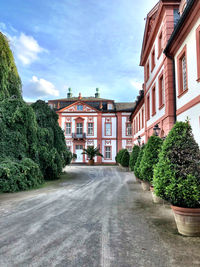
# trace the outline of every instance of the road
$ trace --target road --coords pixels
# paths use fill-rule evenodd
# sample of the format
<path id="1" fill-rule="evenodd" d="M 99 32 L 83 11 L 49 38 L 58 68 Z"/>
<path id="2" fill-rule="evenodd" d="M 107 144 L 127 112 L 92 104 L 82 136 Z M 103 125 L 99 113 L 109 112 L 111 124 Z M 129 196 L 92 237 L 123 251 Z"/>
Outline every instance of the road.
<path id="1" fill-rule="evenodd" d="M 74 165 L 66 168 L 68 179 L 59 181 L 49 187 L 27 192 L 22 192 L 15 194 L 0 194 L 0 267 L 15 266 L 46 266 L 100 267 L 149 267 L 154 266 L 158 267 L 179 266 L 185 267 L 200 266 L 200 238 L 193 238 L 183 237 L 177 233 L 172 213 L 169 205 L 157 205 L 152 203 L 150 192 L 143 192 L 140 185 L 135 181 L 133 173 L 121 171 L 118 166 L 97 166 L 91 167 Z"/>

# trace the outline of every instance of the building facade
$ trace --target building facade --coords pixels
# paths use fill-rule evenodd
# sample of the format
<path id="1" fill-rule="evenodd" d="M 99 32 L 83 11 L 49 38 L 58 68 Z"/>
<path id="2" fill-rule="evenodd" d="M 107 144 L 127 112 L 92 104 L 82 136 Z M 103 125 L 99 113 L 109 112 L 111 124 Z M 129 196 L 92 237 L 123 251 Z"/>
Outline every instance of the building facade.
<path id="1" fill-rule="evenodd" d="M 131 115 L 131 120 L 134 134 L 133 137 L 134 144 L 139 134 L 146 142 L 153 133 L 153 127 L 157 124 L 160 129 L 160 137 L 166 137 L 168 133 L 176 121 L 184 121 L 188 119 L 192 127 L 195 139 L 200 144 L 200 30 L 200 1 L 196 0 L 180 0 L 174 1 L 164 0 L 160 0 L 156 6 L 149 12 L 147 16 L 141 55 L 140 65 L 144 67 L 144 83 L 143 90 L 136 102 L 136 105 Z M 144 105 L 145 122 L 143 128 L 140 127 L 139 118 Z"/>
<path id="2" fill-rule="evenodd" d="M 101 163 L 110 164 L 115 163 L 115 157 L 118 151 L 122 148 L 127 148 L 130 152 L 132 148 L 132 126 L 129 119 L 135 105 L 135 103 L 117 103 L 113 100 L 100 98 L 98 88 L 95 97 L 82 97 L 80 93 L 78 97 L 73 97 L 70 88 L 67 98 L 47 101 L 50 107 L 55 109 L 59 117 L 59 126 L 63 129 L 67 146 L 70 151 L 77 154 L 77 158 L 76 162 L 83 163 L 88 162 L 87 156 L 82 154 L 84 148 L 91 146 L 98 147 L 103 155 L 105 157 L 96 157 L 94 162 L 101 164 Z"/>

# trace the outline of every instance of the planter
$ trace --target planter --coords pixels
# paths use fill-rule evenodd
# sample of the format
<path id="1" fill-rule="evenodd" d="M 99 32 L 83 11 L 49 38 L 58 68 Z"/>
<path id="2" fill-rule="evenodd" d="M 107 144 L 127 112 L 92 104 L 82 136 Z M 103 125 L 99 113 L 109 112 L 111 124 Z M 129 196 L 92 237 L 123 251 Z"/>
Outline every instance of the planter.
<path id="1" fill-rule="evenodd" d="M 123 167 L 119 162 L 119 165 L 120 169 L 126 172 L 129 172 L 129 167 Z"/>
<path id="2" fill-rule="evenodd" d="M 135 177 L 136 181 L 139 183 L 141 183 L 141 180 L 139 178 Z"/>
<path id="3" fill-rule="evenodd" d="M 154 190 L 153 186 L 150 186 L 150 190 L 152 195 L 152 199 L 153 203 L 159 204 L 163 204 L 164 203 L 163 199 L 159 198 L 161 197 L 156 196 L 155 192 L 154 194 Z"/>
<path id="4" fill-rule="evenodd" d="M 94 159 L 90 160 L 89 159 L 88 163 L 90 166 L 94 165 Z"/>
<path id="5" fill-rule="evenodd" d="M 149 191 L 150 189 L 150 183 L 146 181 L 143 181 L 142 179 L 141 183 L 142 189 L 145 191 Z"/>
<path id="6" fill-rule="evenodd" d="M 200 208 L 184 208 L 175 206 L 171 206 L 172 209 L 174 213 L 174 216 L 178 230 L 179 233 L 186 236 L 200 236 Z"/>

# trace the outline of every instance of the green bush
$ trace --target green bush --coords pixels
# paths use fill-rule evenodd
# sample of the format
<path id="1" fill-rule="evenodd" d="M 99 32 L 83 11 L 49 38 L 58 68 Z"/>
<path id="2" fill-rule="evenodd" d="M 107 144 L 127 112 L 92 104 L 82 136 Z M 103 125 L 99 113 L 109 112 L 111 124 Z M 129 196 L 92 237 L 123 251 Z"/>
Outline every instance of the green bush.
<path id="1" fill-rule="evenodd" d="M 153 180 L 153 170 L 158 161 L 158 155 L 160 151 L 163 141 L 160 137 L 154 135 L 150 137 L 145 147 L 143 156 L 141 161 L 140 168 L 141 175 L 141 179 L 147 181 L 151 184 L 152 184 Z"/>
<path id="2" fill-rule="evenodd" d="M 12 159 L 7 158 L 3 160 L 0 164 L 0 192 L 14 192 L 23 190 L 27 190 L 31 188 L 36 188 L 43 183 L 43 178 L 42 174 L 38 165 L 30 159 L 29 158 L 25 158 L 20 161 L 15 161 Z"/>
<path id="3" fill-rule="evenodd" d="M 162 149 L 159 155 L 159 161 L 154 170 L 153 183 L 156 195 L 172 203 L 172 205 L 189 208 L 200 208 L 200 153 L 199 148 L 193 137 L 191 126 L 186 122 L 177 122 L 168 135 L 162 147 Z"/>
<path id="4" fill-rule="evenodd" d="M 143 145 L 140 150 L 139 154 L 137 158 L 136 163 L 134 167 L 134 173 L 137 178 L 141 179 L 140 166 L 141 161 L 143 156 L 145 145 Z"/>
<path id="5" fill-rule="evenodd" d="M 129 153 L 127 149 L 125 149 L 122 155 L 121 161 L 121 165 L 124 167 L 129 167 L 130 154 Z"/>
<path id="6" fill-rule="evenodd" d="M 123 154 L 126 150 L 127 149 L 123 149 L 119 150 L 119 152 L 117 154 L 117 163 L 120 163 L 121 165 L 121 161 Z"/>
<path id="7" fill-rule="evenodd" d="M 129 164 L 131 171 L 134 171 L 134 167 L 136 163 L 137 159 L 138 156 L 140 151 L 140 147 L 138 145 L 134 145 L 134 146 L 131 153 L 130 158 Z"/>

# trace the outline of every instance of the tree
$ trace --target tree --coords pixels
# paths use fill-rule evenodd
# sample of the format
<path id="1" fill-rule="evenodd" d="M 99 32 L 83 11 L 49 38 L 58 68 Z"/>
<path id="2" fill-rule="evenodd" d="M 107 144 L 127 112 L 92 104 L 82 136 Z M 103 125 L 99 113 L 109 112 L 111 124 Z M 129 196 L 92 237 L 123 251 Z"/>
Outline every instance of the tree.
<path id="1" fill-rule="evenodd" d="M 162 149 L 159 155 L 159 161 L 155 168 L 154 173 L 153 181 L 155 193 L 162 198 L 172 203 L 172 205 L 188 208 L 195 208 L 200 207 L 200 153 L 198 145 L 195 141 L 193 136 L 191 127 L 188 122 L 177 122 L 171 130 L 163 144 Z"/>
<path id="2" fill-rule="evenodd" d="M 127 149 L 125 149 L 122 155 L 121 161 L 121 165 L 124 167 L 129 167 L 130 154 L 129 153 Z"/>
<path id="3" fill-rule="evenodd" d="M 8 41 L 6 37 L 6 36 L 1 33 L 0 34 L 0 101 L 10 97 L 13 96 L 18 97 L 16 98 L 21 98 L 21 90 L 22 86 L 20 77 L 19 77 L 17 69 L 15 64 L 13 55 L 11 50 L 10 49 Z"/>
<path id="4" fill-rule="evenodd" d="M 138 145 L 134 145 L 134 146 L 131 153 L 130 158 L 129 164 L 131 171 L 134 171 L 134 167 L 136 163 L 137 159 L 138 156 L 140 151 L 140 147 Z"/>
<path id="5" fill-rule="evenodd" d="M 134 167 L 134 173 L 137 178 L 141 179 L 140 166 L 141 161 L 143 156 L 145 145 L 143 145 L 140 150 L 139 155 L 138 155 L 136 163 Z"/>
<path id="6" fill-rule="evenodd" d="M 153 170 L 158 161 L 158 155 L 160 151 L 161 147 L 163 143 L 162 139 L 159 137 L 154 135 L 150 137 L 145 147 L 144 152 L 140 165 L 141 171 L 141 179 L 147 181 L 151 184 L 152 184 L 153 178 Z"/>

